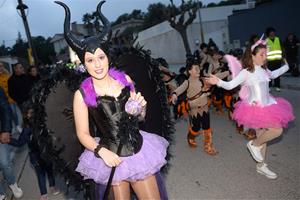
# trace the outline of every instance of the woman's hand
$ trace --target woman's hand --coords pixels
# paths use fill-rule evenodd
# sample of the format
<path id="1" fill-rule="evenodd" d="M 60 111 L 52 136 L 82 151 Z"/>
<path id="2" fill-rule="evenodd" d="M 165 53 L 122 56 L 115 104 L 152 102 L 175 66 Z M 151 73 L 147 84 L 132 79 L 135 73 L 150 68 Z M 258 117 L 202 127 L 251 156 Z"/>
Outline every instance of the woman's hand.
<path id="1" fill-rule="evenodd" d="M 131 93 L 130 98 L 130 100 L 134 100 L 138 102 L 141 107 L 145 107 L 147 103 L 143 96 L 142 96 L 140 92 L 136 93 Z"/>
<path id="2" fill-rule="evenodd" d="M 173 93 L 171 97 L 171 101 L 173 105 L 175 105 L 177 101 L 177 97 L 176 93 Z"/>
<path id="3" fill-rule="evenodd" d="M 111 167 L 115 167 L 119 165 L 122 161 L 118 155 L 113 152 L 109 150 L 104 147 L 102 147 L 99 151 L 98 153 L 99 155 L 103 160 L 107 166 Z"/>
<path id="4" fill-rule="evenodd" d="M 219 78 L 217 76 L 210 74 L 208 78 L 205 78 L 205 82 L 212 85 L 216 85 L 219 81 Z"/>

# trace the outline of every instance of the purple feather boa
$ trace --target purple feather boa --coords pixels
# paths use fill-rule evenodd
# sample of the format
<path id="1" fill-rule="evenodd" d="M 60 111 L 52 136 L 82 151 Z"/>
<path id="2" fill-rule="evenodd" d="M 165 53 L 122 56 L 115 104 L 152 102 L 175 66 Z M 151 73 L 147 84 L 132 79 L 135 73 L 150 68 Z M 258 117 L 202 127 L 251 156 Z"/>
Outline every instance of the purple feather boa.
<path id="1" fill-rule="evenodd" d="M 93 86 L 92 77 L 88 77 L 81 83 L 80 88 L 82 88 L 82 89 L 84 93 L 84 100 L 87 106 L 95 107 L 97 106 L 97 102 L 96 101 L 97 95 L 95 91 Z M 125 72 L 119 71 L 113 68 L 110 68 L 108 72 L 109 76 L 110 76 L 116 80 L 125 87 L 127 86 L 131 88 L 129 89 L 132 91 L 134 91 L 134 85 L 131 83 L 127 81 Z"/>

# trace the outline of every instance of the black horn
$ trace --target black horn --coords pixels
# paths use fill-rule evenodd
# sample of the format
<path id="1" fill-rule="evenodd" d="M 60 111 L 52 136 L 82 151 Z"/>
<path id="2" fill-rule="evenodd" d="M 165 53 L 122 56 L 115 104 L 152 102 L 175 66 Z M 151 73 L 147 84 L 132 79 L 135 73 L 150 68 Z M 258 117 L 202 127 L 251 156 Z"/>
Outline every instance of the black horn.
<path id="1" fill-rule="evenodd" d="M 67 5 L 59 1 L 56 1 L 54 2 L 62 6 L 65 10 L 65 14 L 64 29 L 64 35 L 67 42 L 72 49 L 80 56 L 79 54 L 82 54 L 84 51 L 84 44 L 73 35 L 70 29 L 70 18 L 71 16 L 69 8 Z"/>
<path id="2" fill-rule="evenodd" d="M 104 39 L 102 38 L 106 38 L 105 37 L 109 32 L 111 28 L 111 25 L 107 18 L 102 14 L 101 9 L 102 5 L 106 2 L 105 1 L 101 1 L 98 5 L 97 7 L 97 11 L 100 17 L 100 19 L 104 27 L 101 33 L 98 37 L 98 38 L 100 41 Z"/>

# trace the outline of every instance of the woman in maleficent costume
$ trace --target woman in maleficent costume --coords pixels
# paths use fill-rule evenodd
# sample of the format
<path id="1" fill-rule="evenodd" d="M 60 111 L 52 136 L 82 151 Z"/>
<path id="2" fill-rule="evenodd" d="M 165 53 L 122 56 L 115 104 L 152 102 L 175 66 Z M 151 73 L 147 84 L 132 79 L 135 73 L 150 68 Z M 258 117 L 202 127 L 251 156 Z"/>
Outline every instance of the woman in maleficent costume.
<path id="1" fill-rule="evenodd" d="M 81 41 L 74 37 L 70 30 L 70 10 L 63 2 L 55 2 L 64 7 L 66 16 L 64 26 L 64 33 L 66 41 L 77 54 L 84 66 L 90 77 L 59 65 L 50 71 L 48 75 L 43 77 L 33 90 L 33 94 L 29 102 L 34 104 L 34 109 L 37 114 L 33 136 L 39 145 L 42 157 L 45 161 L 50 160 L 54 162 L 56 170 L 63 174 L 67 185 L 74 185 L 76 191 L 83 190 L 85 199 L 107 199 L 113 197 L 117 199 L 130 199 L 130 185 L 139 199 L 168 199 L 162 177 L 160 173 L 161 167 L 166 165 L 167 148 L 173 128 L 167 103 L 166 90 L 160 76 L 158 63 L 142 50 L 132 48 L 127 52 L 110 61 L 118 64 L 118 70 L 109 67 L 108 55 L 109 49 L 107 35 L 110 30 L 110 24 L 101 12 L 102 0 L 96 8 L 104 27 L 100 35 L 89 37 Z M 75 121 L 77 136 L 65 130 L 60 130 L 62 122 L 57 120 L 60 116 L 53 112 L 54 109 L 62 109 L 60 103 L 69 98 L 68 93 L 62 93 L 63 96 L 56 98 L 52 101 L 48 94 L 55 95 L 60 93 L 51 93 L 51 89 L 56 86 L 59 82 L 65 84 L 69 90 L 75 91 L 73 110 Z M 46 101 L 55 105 L 46 111 Z M 52 124 L 57 131 L 52 132 L 46 127 Z M 68 109 L 64 109 L 64 114 L 69 114 Z M 50 116 L 57 116 L 51 121 Z M 79 174 L 83 175 L 84 181 Z M 119 71 L 121 69 L 127 73 Z M 108 196 L 108 191 L 112 191 Z"/>
<path id="2" fill-rule="evenodd" d="M 61 2 L 55 2 L 64 7 L 66 14 L 64 29 L 65 39 L 70 46 L 77 54 L 80 60 L 84 65 L 90 77 L 86 78 L 81 84 L 79 89 L 75 92 L 73 106 L 74 115 L 77 135 L 80 142 L 85 148 L 79 159 L 79 163 L 76 169 L 85 179 L 91 179 L 99 184 L 111 186 L 113 193 L 115 199 L 130 199 L 130 185 L 139 199 L 160 199 L 160 193 L 155 174 L 166 164 L 166 154 L 168 143 L 164 138 L 154 134 L 139 130 L 138 124 L 138 120 L 144 119 L 146 114 L 146 101 L 140 92 L 136 93 L 133 82 L 129 76 L 124 73 L 113 68 L 109 68 L 108 51 L 108 41 L 104 38 L 110 30 L 110 25 L 108 21 L 102 14 L 100 9 L 104 1 L 98 4 L 97 10 L 104 25 L 104 28 L 100 36 L 89 37 L 82 41 L 77 40 L 72 34 L 69 29 L 70 12 L 67 6 Z M 96 137 L 91 136 L 89 123 L 92 119 L 96 127 Z M 104 196 L 105 199 L 109 197 Z"/>

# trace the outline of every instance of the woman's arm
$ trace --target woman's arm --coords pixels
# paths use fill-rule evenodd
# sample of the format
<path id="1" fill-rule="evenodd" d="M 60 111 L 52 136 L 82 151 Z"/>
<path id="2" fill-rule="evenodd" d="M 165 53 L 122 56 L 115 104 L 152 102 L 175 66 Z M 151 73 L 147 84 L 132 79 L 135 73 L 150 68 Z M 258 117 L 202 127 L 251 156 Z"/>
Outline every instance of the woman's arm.
<path id="1" fill-rule="evenodd" d="M 286 61 L 285 65 L 284 65 L 278 69 L 277 69 L 273 71 L 268 70 L 269 75 L 270 73 L 270 78 L 273 79 L 274 79 L 278 77 L 283 74 L 289 70 L 289 66 Z"/>
<path id="2" fill-rule="evenodd" d="M 182 94 L 182 93 L 188 89 L 188 84 L 189 84 L 188 80 L 185 80 L 183 83 L 172 92 L 171 100 L 173 104 L 175 104 L 177 100 L 177 97 Z"/>
<path id="3" fill-rule="evenodd" d="M 32 134 L 31 128 L 23 128 L 23 129 L 18 139 L 12 138 L 11 139 L 9 144 L 16 147 L 21 147 L 28 142 L 29 142 L 31 134 Z"/>
<path id="4" fill-rule="evenodd" d="M 210 77 L 205 79 L 207 82 L 213 85 L 218 85 L 218 86 L 223 88 L 227 90 L 230 90 L 236 87 L 246 80 L 247 75 L 247 71 L 246 70 L 242 70 L 237 76 L 230 81 L 229 82 L 225 81 L 222 80 L 213 75 L 210 75 Z"/>
<path id="5" fill-rule="evenodd" d="M 89 130 L 88 111 L 88 109 L 81 94 L 79 90 L 78 89 L 75 93 L 73 103 L 73 110 L 75 123 L 76 131 L 77 136 L 81 144 L 87 149 L 93 152 L 94 152 L 98 144 L 95 140 L 90 134 Z M 118 155 L 102 146 L 98 152 L 97 152 L 100 157 L 101 157 L 107 166 L 111 167 L 116 166 L 120 164 L 121 160 Z"/>
<path id="6" fill-rule="evenodd" d="M 187 90 L 188 86 L 188 80 L 185 80 L 181 85 L 176 88 L 173 92 L 174 93 L 178 96 L 180 95 Z"/>
<path id="7" fill-rule="evenodd" d="M 79 90 L 78 89 L 75 93 L 73 103 L 73 107 L 74 117 L 76 129 L 77 136 L 80 142 L 85 148 L 90 150 L 93 151 L 97 146 L 98 145 L 94 138 L 90 135 L 89 128 L 88 113 L 88 109 L 81 94 Z"/>

